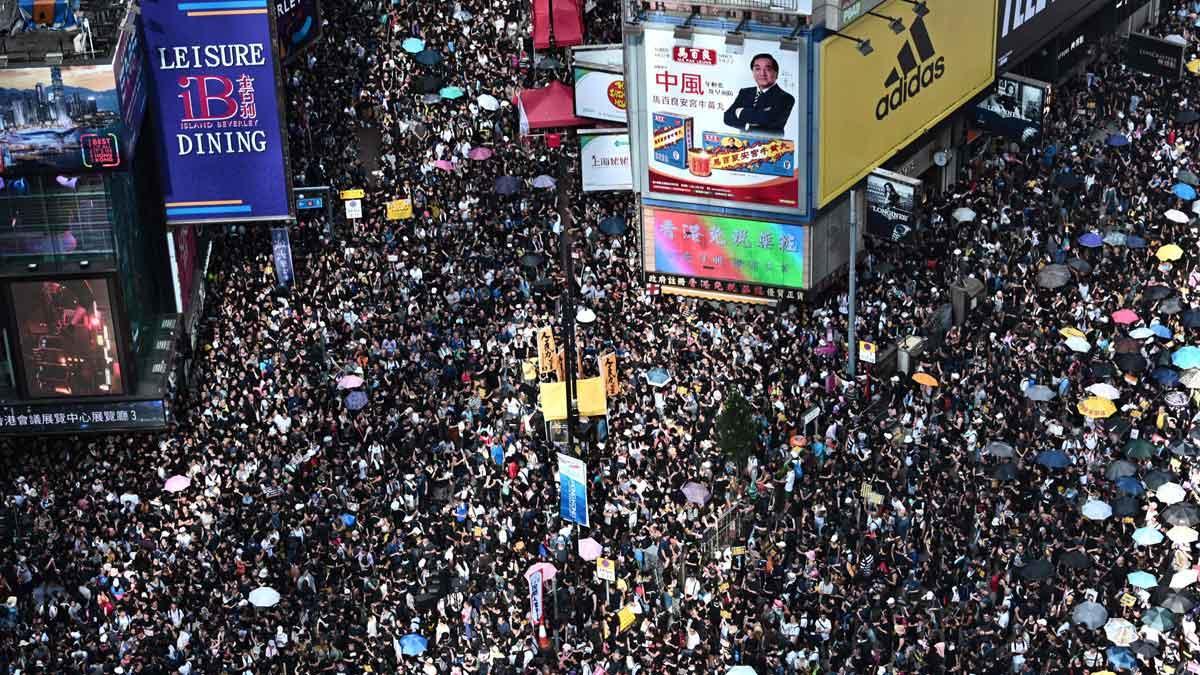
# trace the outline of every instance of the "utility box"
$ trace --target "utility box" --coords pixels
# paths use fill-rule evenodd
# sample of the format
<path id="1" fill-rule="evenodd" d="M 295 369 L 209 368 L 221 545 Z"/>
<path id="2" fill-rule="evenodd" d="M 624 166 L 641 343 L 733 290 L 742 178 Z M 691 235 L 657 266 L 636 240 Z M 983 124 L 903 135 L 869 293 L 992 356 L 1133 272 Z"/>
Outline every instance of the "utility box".
<path id="1" fill-rule="evenodd" d="M 974 312 L 986 290 L 984 283 L 979 278 L 970 277 L 963 280 L 962 286 L 954 285 L 950 287 L 954 321 L 955 325 L 961 327 Z"/>
<path id="2" fill-rule="evenodd" d="M 925 339 L 918 336 L 909 336 L 900 342 L 897 348 L 896 357 L 896 364 L 898 371 L 910 376 L 913 370 L 913 365 L 923 353 L 925 346 Z"/>

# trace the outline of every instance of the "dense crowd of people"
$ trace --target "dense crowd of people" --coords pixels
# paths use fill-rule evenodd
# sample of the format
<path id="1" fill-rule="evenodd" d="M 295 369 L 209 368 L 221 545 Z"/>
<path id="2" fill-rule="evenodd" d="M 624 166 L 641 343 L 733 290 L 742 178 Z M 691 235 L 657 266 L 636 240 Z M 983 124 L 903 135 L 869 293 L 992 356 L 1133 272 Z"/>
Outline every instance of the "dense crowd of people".
<path id="1" fill-rule="evenodd" d="M 325 38 L 286 75 L 296 183 L 369 188 L 367 217 L 343 228 L 306 215 L 294 229 L 296 287 L 277 290 L 266 233 L 247 226 L 218 233 L 191 386 L 182 395 L 167 434 L 20 442 L 4 449 L 2 494 L 27 526 L 0 545 L 0 673 L 576 673 L 724 673 L 738 665 L 765 674 L 831 673 L 1183 671 L 1200 656 L 1195 616 L 1196 435 L 1200 357 L 1179 352 L 1196 340 L 1199 231 L 1182 183 L 1194 183 L 1200 78 L 1167 81 L 1123 68 L 1115 43 L 1058 90 L 1041 139 L 1019 146 L 998 140 L 963 169 L 956 185 L 928 200 L 909 242 L 870 249 L 859 288 L 859 335 L 883 345 L 923 335 L 922 384 L 905 373 L 845 379 L 847 300 L 844 290 L 766 311 L 653 294 L 639 282 L 636 228 L 612 237 L 597 227 L 608 216 L 634 219 L 629 194 L 579 193 L 572 146 L 516 137 L 515 91 L 566 73 L 532 68 L 516 54 L 529 25 L 525 4 L 508 2 L 325 3 Z M 524 371 L 540 327 L 554 325 L 567 287 L 599 318 L 579 330 L 585 374 L 597 374 L 597 354 L 615 351 L 622 381 L 606 426 L 585 433 L 592 526 L 575 532 L 560 519 L 555 450 L 537 409 L 537 376 Z M 714 422 L 733 393 L 749 400 L 758 450 L 745 461 L 731 461 L 718 445 Z M 986 293 L 961 328 L 940 320 L 949 287 L 965 273 L 981 279 Z M 618 41 L 617 3 L 600 1 L 587 15 L 592 42 Z M 531 623 L 527 569 L 550 563 L 542 625 Z M 1152 31 L 1196 43 L 1195 15 L 1167 13 Z M 614 562 L 614 582 L 600 581 L 578 545 L 587 536 Z M 557 266 L 559 227 L 573 232 L 575 275 L 567 280 Z M 417 87 L 426 76 L 463 89 L 462 99 L 432 101 Z M 444 57 L 424 67 L 399 45 L 414 36 Z M 411 198 L 414 218 L 386 220 L 384 201 Z M 378 158 L 364 158 L 358 139 L 378 131 Z M 560 177 L 557 190 L 532 187 L 541 174 Z M 644 377 L 654 367 L 670 371 L 666 387 Z M 520 182 L 512 195 L 493 189 L 505 175 Z M 182 491 L 163 490 L 174 475 L 191 480 Z M 493 149 L 490 160 L 467 158 L 476 145 Z M 493 112 L 477 104 L 484 93 L 502 102 Z M 822 410 L 816 426 L 801 420 L 814 405 Z M 279 599 L 251 598 L 266 587 Z"/>

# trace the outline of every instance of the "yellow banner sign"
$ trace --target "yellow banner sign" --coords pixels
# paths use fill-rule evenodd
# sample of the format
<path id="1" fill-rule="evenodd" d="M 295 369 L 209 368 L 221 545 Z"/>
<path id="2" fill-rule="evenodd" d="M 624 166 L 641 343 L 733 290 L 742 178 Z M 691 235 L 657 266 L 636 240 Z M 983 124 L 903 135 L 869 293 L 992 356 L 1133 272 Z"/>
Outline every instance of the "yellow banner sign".
<path id="1" fill-rule="evenodd" d="M 616 396 L 620 394 L 620 384 L 619 375 L 617 367 L 617 357 L 615 353 L 610 352 L 603 354 L 600 358 L 600 370 L 605 386 L 606 396 Z"/>
<path id="2" fill-rule="evenodd" d="M 339 195 L 342 200 L 346 200 L 361 199 L 365 197 L 365 191 L 362 189 L 349 189 L 340 191 Z"/>
<path id="3" fill-rule="evenodd" d="M 555 340 L 551 327 L 544 327 L 538 330 L 537 337 L 538 362 L 539 372 L 544 374 L 555 371 L 555 355 L 556 351 Z"/>
<path id="4" fill-rule="evenodd" d="M 387 202 L 386 207 L 386 218 L 390 220 L 410 219 L 413 215 L 413 208 L 411 199 L 398 199 Z"/>
<path id="5" fill-rule="evenodd" d="M 995 1 L 927 0 L 928 14 L 915 16 L 911 4 L 900 0 L 887 0 L 874 10 L 884 16 L 904 17 L 905 30 L 896 35 L 887 21 L 861 19 L 842 29 L 846 35 L 869 41 L 874 50 L 864 57 L 858 42 L 833 34 L 821 42 L 819 143 L 817 204 L 823 207 L 991 83 L 994 77 L 997 10 Z"/>

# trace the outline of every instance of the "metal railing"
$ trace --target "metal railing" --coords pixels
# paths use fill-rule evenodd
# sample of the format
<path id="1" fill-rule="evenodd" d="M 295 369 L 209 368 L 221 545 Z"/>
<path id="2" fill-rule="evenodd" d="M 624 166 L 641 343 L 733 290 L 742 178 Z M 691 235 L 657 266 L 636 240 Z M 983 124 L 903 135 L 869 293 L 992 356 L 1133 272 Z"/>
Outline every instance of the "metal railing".
<path id="1" fill-rule="evenodd" d="M 714 554 L 726 548 L 745 541 L 749 525 L 753 516 L 753 511 L 743 504 L 729 507 L 718 517 L 716 525 L 708 528 L 698 542 L 685 542 L 675 562 L 675 572 L 680 592 L 685 588 L 687 576 L 687 563 L 689 548 L 698 547 L 701 567 L 714 559 Z"/>

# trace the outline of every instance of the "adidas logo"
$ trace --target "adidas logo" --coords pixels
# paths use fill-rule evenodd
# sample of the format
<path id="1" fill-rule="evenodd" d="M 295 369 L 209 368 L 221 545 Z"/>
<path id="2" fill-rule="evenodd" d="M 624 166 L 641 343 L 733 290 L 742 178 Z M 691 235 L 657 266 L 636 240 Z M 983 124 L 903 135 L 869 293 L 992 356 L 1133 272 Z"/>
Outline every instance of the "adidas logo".
<path id="1" fill-rule="evenodd" d="M 945 74 L 945 58 L 937 55 L 924 21 L 924 17 L 918 17 L 912 23 L 909 31 L 910 39 L 906 41 L 897 54 L 897 66 L 893 68 L 884 82 L 884 86 L 890 90 L 887 94 L 880 98 L 876 106 L 875 115 L 877 120 L 884 120 L 889 113 L 899 108 Z"/>

